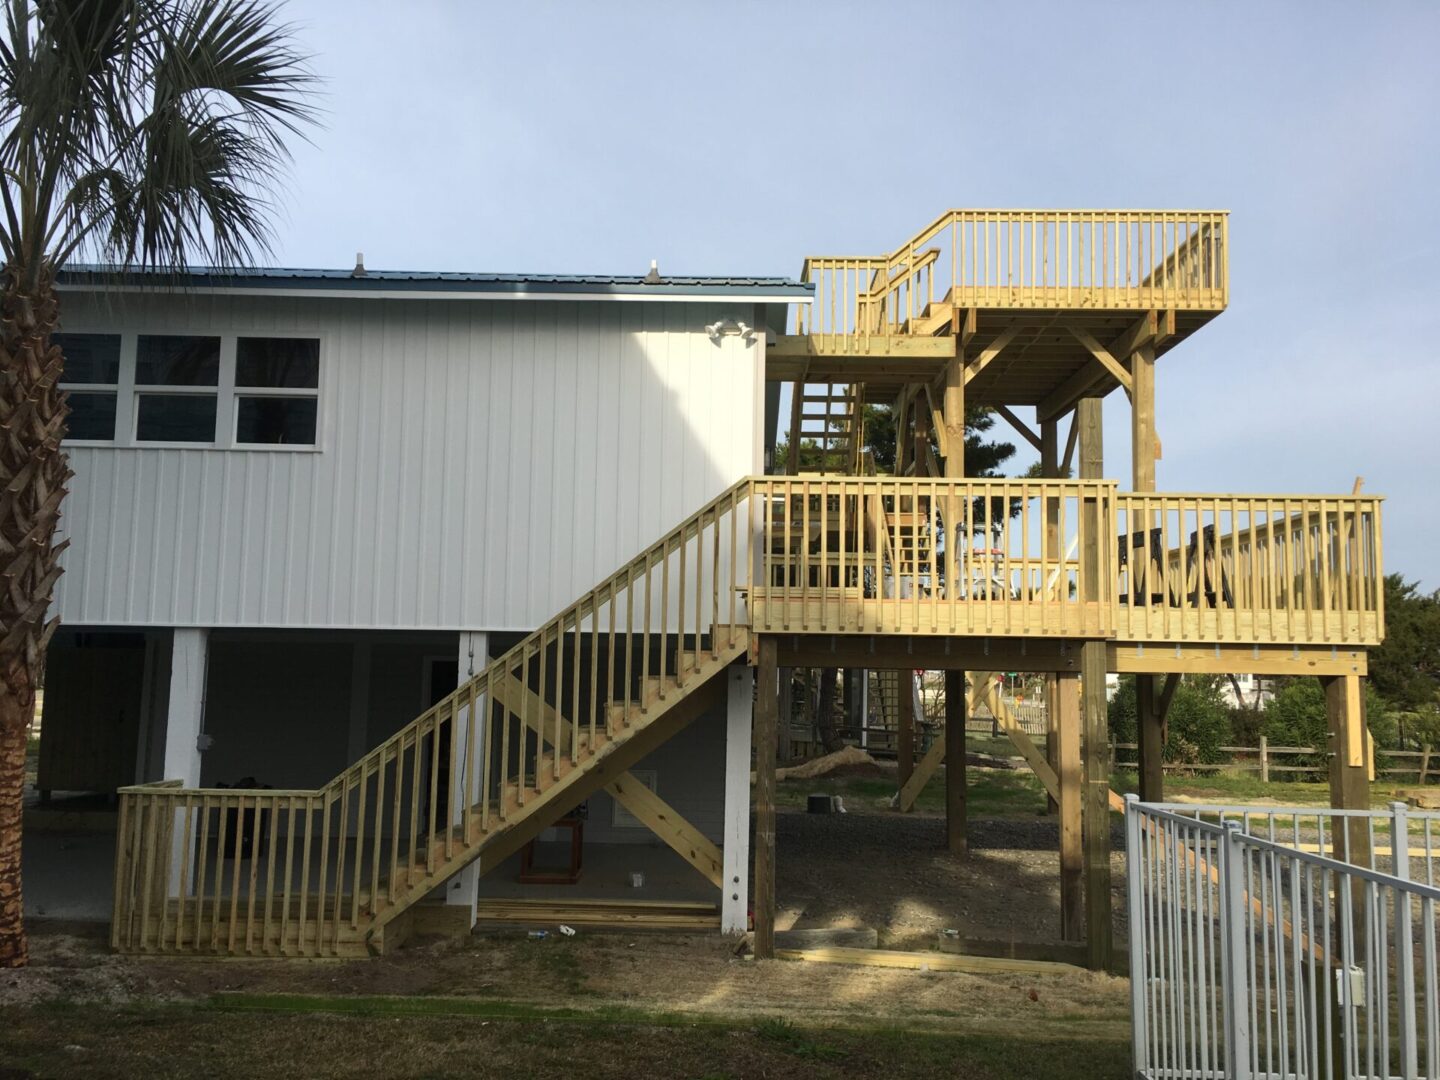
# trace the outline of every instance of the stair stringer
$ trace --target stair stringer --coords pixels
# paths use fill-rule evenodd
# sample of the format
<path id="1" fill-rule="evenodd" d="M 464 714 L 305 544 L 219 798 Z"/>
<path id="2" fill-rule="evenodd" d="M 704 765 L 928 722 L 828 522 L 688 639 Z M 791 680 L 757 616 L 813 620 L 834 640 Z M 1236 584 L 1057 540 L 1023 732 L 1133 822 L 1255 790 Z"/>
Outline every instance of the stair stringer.
<path id="1" fill-rule="evenodd" d="M 551 785 L 528 798 L 524 805 L 511 810 L 503 824 L 495 825 L 476 842 L 463 846 L 433 871 L 415 880 L 401 895 L 372 917 L 367 937 L 371 937 L 479 858 L 482 875 L 505 860 L 574 807 L 619 777 L 709 709 L 725 702 L 726 683 L 722 677 L 731 663 L 747 654 L 749 635 L 738 629 L 730 646 L 720 648 L 684 686 L 668 688 L 666 699 L 651 700 L 645 709 L 632 704 L 629 732 L 616 736 L 591 757 L 577 764 Z M 443 838 L 433 842 L 443 847 Z"/>

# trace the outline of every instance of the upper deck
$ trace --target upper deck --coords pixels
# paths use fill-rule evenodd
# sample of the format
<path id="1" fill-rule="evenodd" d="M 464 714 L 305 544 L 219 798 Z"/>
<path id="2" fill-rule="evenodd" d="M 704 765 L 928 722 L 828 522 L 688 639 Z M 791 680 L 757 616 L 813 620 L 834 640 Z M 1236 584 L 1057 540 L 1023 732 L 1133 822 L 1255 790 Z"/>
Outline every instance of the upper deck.
<path id="1" fill-rule="evenodd" d="M 1115 355 L 1126 339 L 1150 332 L 1157 355 L 1170 349 L 1227 307 L 1228 212 L 1189 210 L 949 210 L 891 252 L 870 256 L 825 256 L 806 258 L 801 279 L 816 286 L 813 304 L 794 306 L 786 331 L 768 350 L 768 379 L 863 384 L 869 400 L 890 401 L 904 384 L 931 380 L 960 351 L 1004 360 L 978 370 L 966 394 L 978 404 L 1035 405 L 1044 413 L 1064 411 L 1080 382 L 1084 391 L 1104 393 L 1124 383 L 1096 351 Z"/>

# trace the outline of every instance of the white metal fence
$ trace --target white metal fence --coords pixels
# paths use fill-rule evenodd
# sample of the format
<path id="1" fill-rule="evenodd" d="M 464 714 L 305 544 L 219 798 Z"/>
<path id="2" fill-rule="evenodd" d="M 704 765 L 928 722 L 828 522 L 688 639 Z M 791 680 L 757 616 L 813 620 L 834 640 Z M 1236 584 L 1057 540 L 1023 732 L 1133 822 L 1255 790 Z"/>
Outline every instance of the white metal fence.
<path id="1" fill-rule="evenodd" d="M 1440 1077 L 1440 814 L 1416 812 L 1398 803 L 1381 812 L 1148 804 L 1128 798 L 1126 820 L 1135 1075 L 1146 1078 L 1321 1078 Z"/>

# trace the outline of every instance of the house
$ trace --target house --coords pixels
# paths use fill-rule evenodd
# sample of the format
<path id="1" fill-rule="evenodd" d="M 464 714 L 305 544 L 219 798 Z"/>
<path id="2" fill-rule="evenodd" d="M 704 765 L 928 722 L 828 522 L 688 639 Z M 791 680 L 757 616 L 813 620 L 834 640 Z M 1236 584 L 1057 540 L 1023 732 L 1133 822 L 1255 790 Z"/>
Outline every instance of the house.
<path id="1" fill-rule="evenodd" d="M 113 942 L 121 950 L 362 956 L 392 946 L 423 919 L 470 926 L 478 896 L 538 838 L 583 834 L 585 855 L 656 836 L 718 902 L 721 930 L 754 929 L 756 953 L 773 951 L 778 670 L 788 665 L 946 671 L 945 736 L 917 755 L 913 694 L 893 693 L 902 793 L 912 797 L 946 759 L 947 847 L 965 853 L 964 713 L 989 708 L 1050 791 L 1060 814 L 1061 932 L 1103 967 L 1111 955 L 1104 691 L 1111 674 L 1140 675 L 1141 781 L 1148 797 L 1160 794 L 1160 732 L 1172 680 L 1184 671 L 1314 675 L 1325 681 L 1338 757 L 1332 792 L 1338 806 L 1364 799 L 1359 679 L 1383 628 L 1378 497 L 1156 492 L 1155 368 L 1228 305 L 1228 215 L 1214 211 L 955 211 L 875 257 L 807 258 L 799 279 L 550 277 L 261 270 L 160 280 L 71 270 L 62 281 L 75 480 L 62 527 L 71 543 L 57 603 L 65 626 L 50 652 L 40 786 L 120 789 Z M 961 448 L 966 403 L 990 406 L 1041 454 L 1038 479 L 966 478 Z M 1048 697 L 1046 738 L 1033 740 L 992 693 L 995 672 L 1041 673 Z M 1118 390 L 1133 402 L 1129 482 L 1107 479 L 1100 400 Z M 865 403 L 895 407 L 896 474 L 878 477 L 863 450 Z M 773 460 L 782 425 L 789 460 Z"/>

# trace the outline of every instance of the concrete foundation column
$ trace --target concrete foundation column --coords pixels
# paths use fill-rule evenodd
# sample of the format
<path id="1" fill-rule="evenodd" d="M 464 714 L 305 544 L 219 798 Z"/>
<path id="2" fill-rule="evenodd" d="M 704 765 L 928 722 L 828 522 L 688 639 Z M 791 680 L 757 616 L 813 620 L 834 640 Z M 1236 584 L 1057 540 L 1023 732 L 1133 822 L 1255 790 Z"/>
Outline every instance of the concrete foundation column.
<path id="1" fill-rule="evenodd" d="M 476 714 L 472 719 L 468 705 L 459 708 L 451 725 L 450 782 L 451 824 L 462 822 L 467 797 L 472 806 L 479 798 L 481 769 L 484 758 L 484 726 L 485 712 L 483 699 L 476 699 Z M 482 631 L 463 631 L 459 634 L 457 685 L 463 686 L 488 665 L 488 635 Z M 477 858 L 446 884 L 445 901 L 447 906 L 468 907 L 468 921 L 471 928 L 475 925 L 480 862 Z"/>
<path id="2" fill-rule="evenodd" d="M 200 787 L 203 749 L 203 728 L 209 630 L 177 627 L 173 632 L 164 746 L 163 779 L 182 780 L 184 788 Z M 178 895 L 190 884 L 182 880 L 182 866 L 187 864 L 193 868 L 196 860 L 186 858 L 183 850 L 185 833 L 183 812 L 177 812 L 172 838 L 170 895 Z"/>
<path id="3" fill-rule="evenodd" d="M 723 875 L 722 879 L 721 928 L 725 935 L 739 935 L 748 931 L 752 722 L 754 698 L 754 671 L 747 666 L 734 666 L 727 673 L 727 711 L 724 816 L 722 851 Z"/>

